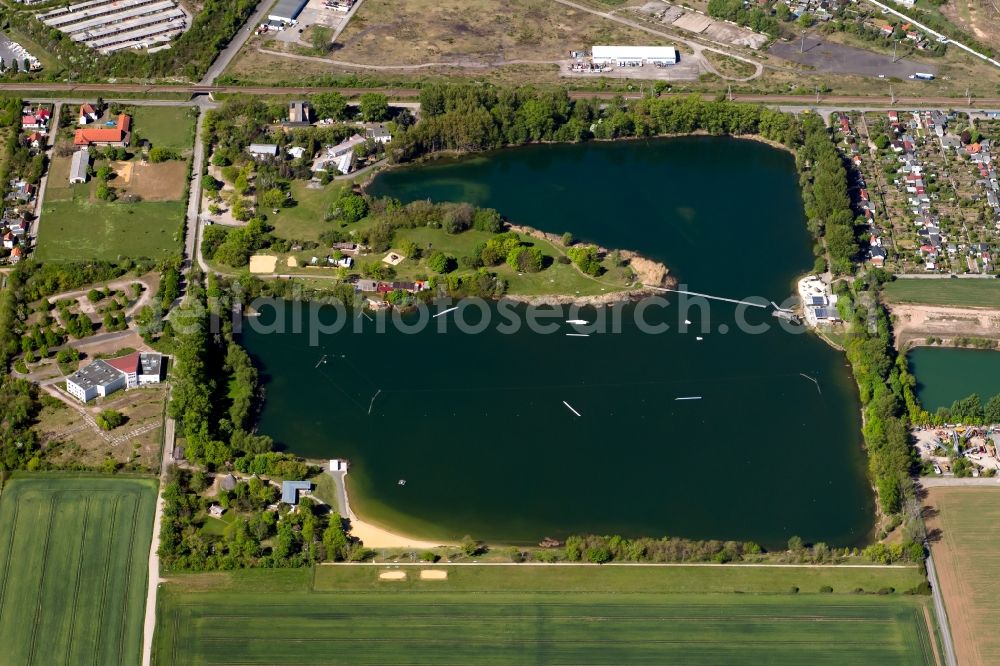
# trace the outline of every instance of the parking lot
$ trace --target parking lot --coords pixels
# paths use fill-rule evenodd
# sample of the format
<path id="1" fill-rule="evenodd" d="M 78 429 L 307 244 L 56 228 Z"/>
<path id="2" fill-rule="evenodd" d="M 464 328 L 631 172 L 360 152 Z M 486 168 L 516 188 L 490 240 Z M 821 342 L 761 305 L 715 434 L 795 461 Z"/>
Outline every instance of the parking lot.
<path id="1" fill-rule="evenodd" d="M 339 11 L 326 7 L 326 0 L 309 0 L 308 4 L 304 7 L 297 19 L 297 25 L 288 27 L 278 32 L 275 36 L 277 40 L 281 41 L 306 45 L 306 41 L 302 39 L 303 32 L 312 26 L 321 26 L 329 28 L 336 33 L 341 26 L 341 23 L 347 21 L 348 13 Z"/>
<path id="2" fill-rule="evenodd" d="M 800 41 L 785 42 L 776 41 L 767 52 L 786 60 L 813 67 L 818 71 L 836 73 L 891 77 L 904 79 L 917 72 L 936 73 L 937 67 L 923 63 L 917 63 L 903 58 L 893 63 L 893 57 L 849 46 L 823 41 L 815 37 L 806 36 L 803 47 Z"/>

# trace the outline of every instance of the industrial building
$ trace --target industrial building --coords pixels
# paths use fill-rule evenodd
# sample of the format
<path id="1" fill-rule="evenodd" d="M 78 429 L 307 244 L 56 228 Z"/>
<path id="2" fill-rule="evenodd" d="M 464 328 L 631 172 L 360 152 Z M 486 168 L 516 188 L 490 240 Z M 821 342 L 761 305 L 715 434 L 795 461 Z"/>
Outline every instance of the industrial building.
<path id="1" fill-rule="evenodd" d="M 104 360 L 96 360 L 66 378 L 67 391 L 82 402 L 87 402 L 98 397 L 104 397 L 122 389 L 134 388 L 142 385 L 161 382 L 162 356 L 157 353 L 144 353 L 134 352 L 126 356 Z"/>
<path id="2" fill-rule="evenodd" d="M 662 66 L 678 64 L 678 57 L 676 49 L 671 46 L 604 46 L 594 45 L 592 49 L 592 61 L 596 64 L 612 64 L 620 67 L 641 66 L 647 64 Z"/>
<path id="3" fill-rule="evenodd" d="M 124 49 L 161 48 L 167 46 L 169 41 L 186 30 L 190 23 L 188 14 L 173 0 L 90 0 L 56 9 L 36 17 L 46 25 L 55 28 L 68 35 L 75 41 L 80 42 L 105 54 Z"/>
<path id="4" fill-rule="evenodd" d="M 277 22 L 289 25 L 294 24 L 299 15 L 308 3 L 308 0 L 278 0 L 277 4 L 273 7 L 268 15 L 269 21 Z"/>

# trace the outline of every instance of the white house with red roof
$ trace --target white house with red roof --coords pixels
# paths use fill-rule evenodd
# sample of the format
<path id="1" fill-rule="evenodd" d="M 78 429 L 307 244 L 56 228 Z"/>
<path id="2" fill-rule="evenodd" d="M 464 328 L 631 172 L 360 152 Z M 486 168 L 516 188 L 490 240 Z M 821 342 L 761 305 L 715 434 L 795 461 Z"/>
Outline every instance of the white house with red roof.
<path id="1" fill-rule="evenodd" d="M 40 107 L 33 111 L 29 108 L 22 114 L 22 129 L 29 130 L 46 130 L 52 113 L 45 107 Z"/>
<path id="2" fill-rule="evenodd" d="M 78 122 L 79 125 L 85 125 L 97 121 L 99 116 L 95 107 L 88 103 L 85 103 L 80 106 Z"/>

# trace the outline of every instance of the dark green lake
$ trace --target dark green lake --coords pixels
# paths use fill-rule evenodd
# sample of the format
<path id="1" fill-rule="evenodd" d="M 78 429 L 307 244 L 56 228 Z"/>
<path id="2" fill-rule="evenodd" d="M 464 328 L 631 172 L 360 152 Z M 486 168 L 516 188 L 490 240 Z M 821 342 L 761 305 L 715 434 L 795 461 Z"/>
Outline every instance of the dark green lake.
<path id="1" fill-rule="evenodd" d="M 1000 392 L 1000 353 L 988 350 L 949 348 L 919 347 L 910 351 L 907 356 L 911 372 L 917 379 L 917 394 L 923 408 L 931 412 L 941 407 L 950 407 L 954 401 L 977 392 L 983 403 Z"/>
<path id="2" fill-rule="evenodd" d="M 873 499 L 865 474 L 857 393 L 844 357 L 810 335 L 786 332 L 764 309 L 746 308 L 745 321 L 770 327 L 761 334 L 739 333 L 734 304 L 714 302 L 710 309 L 648 308 L 644 319 L 669 322 L 671 331 L 653 336 L 634 323 L 636 305 L 623 306 L 621 332 L 568 338 L 560 316 L 556 334 L 501 334 L 494 325 L 479 335 L 458 332 L 451 314 L 432 321 L 449 327 L 443 334 L 430 327 L 417 334 L 375 333 L 376 322 L 357 320 L 366 332 L 329 334 L 310 347 L 308 332 L 268 334 L 247 330 L 242 339 L 265 375 L 267 396 L 259 428 L 290 450 L 310 457 L 349 457 L 352 506 L 363 518 L 419 536 L 454 539 L 468 533 L 488 541 L 526 543 L 583 532 L 751 540 L 776 548 L 793 535 L 842 546 L 865 541 L 873 523 Z M 377 178 L 371 191 L 401 198 L 465 201 L 494 207 L 516 222 L 613 247 L 633 249 L 664 262 L 691 290 L 735 298 L 758 296 L 781 302 L 792 293 L 794 279 L 813 263 L 791 155 L 758 143 L 707 137 L 634 142 L 528 147 L 392 171 Z M 275 311 L 265 307 L 256 323 L 273 324 Z M 691 319 L 698 331 L 677 331 L 684 319 Z M 578 318 L 594 320 L 593 309 Z M 496 322 L 496 305 L 487 310 Z"/>

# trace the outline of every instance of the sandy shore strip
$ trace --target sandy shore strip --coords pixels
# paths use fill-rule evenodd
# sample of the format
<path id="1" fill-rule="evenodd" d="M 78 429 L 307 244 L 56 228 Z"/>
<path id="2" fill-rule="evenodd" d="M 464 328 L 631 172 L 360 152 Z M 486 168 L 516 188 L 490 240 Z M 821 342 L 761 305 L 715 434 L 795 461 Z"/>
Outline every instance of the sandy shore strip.
<path id="1" fill-rule="evenodd" d="M 447 544 L 416 539 L 387 530 L 359 519 L 353 512 L 350 517 L 351 525 L 350 535 L 360 538 L 366 548 L 401 548 L 430 549 Z"/>

